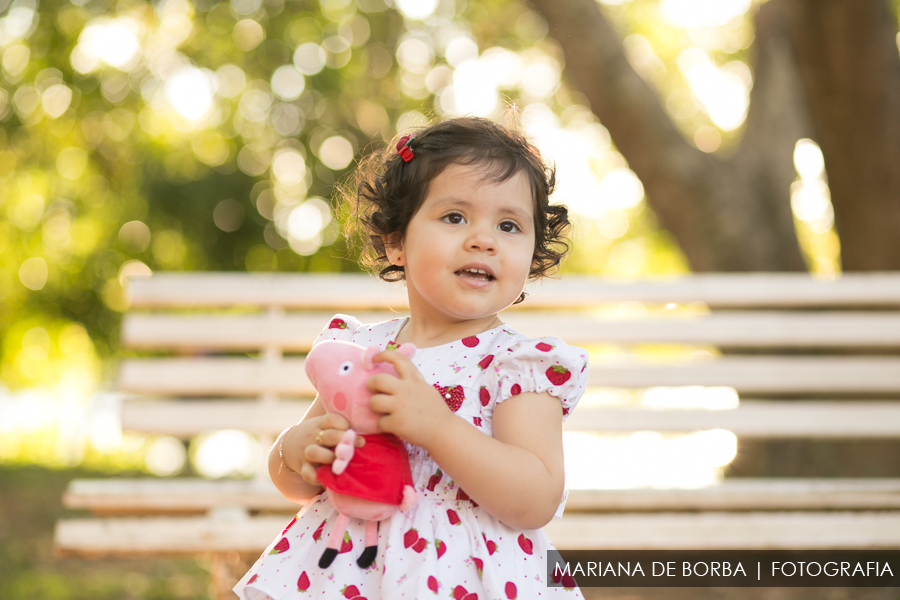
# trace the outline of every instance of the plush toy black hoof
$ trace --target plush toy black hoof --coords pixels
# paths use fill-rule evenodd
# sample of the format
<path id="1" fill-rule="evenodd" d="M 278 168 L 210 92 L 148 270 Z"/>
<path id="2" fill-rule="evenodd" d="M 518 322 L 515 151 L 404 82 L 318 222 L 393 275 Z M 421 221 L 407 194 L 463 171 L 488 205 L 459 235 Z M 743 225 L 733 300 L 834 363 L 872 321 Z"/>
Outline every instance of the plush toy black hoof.
<path id="1" fill-rule="evenodd" d="M 377 552 L 377 546 L 367 546 L 364 550 L 357 562 L 358 566 L 361 568 L 367 568 L 372 565 L 375 559 Z"/>
<path id="2" fill-rule="evenodd" d="M 326 568 L 331 565 L 338 553 L 338 549 L 327 548 L 320 559 L 318 564 L 320 568 Z"/>

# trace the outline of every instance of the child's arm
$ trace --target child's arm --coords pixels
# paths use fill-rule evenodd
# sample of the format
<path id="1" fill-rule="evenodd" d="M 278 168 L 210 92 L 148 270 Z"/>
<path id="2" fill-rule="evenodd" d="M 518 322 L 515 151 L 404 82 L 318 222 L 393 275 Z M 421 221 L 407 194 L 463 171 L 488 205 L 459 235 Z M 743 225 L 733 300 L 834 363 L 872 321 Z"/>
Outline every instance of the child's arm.
<path id="1" fill-rule="evenodd" d="M 376 392 L 369 403 L 372 409 L 385 415 L 378 421 L 381 428 L 426 449 L 443 470 L 459 484 L 469 496 L 498 519 L 513 527 L 536 530 L 548 523 L 557 509 L 564 487 L 564 472 L 562 442 L 562 412 L 559 400 L 546 393 L 521 393 L 497 405 L 493 418 L 494 437 L 488 436 L 451 412 L 437 390 L 428 384 L 410 360 L 395 352 L 383 352 L 375 357 L 376 362 L 382 360 L 393 364 L 400 376 L 376 375 L 369 379 L 369 388 Z"/>
<path id="2" fill-rule="evenodd" d="M 272 447 L 268 459 L 268 465 L 270 476 L 277 489 L 289 500 L 299 503 L 304 503 L 322 491 L 314 470 L 322 464 L 331 464 L 335 458 L 333 449 L 340 441 L 349 424 L 341 415 L 327 412 L 318 397 L 299 423 L 285 431 Z M 357 436 L 355 445 L 360 448 L 364 443 L 364 439 Z M 322 445 L 317 444 L 316 435 L 322 430 Z"/>

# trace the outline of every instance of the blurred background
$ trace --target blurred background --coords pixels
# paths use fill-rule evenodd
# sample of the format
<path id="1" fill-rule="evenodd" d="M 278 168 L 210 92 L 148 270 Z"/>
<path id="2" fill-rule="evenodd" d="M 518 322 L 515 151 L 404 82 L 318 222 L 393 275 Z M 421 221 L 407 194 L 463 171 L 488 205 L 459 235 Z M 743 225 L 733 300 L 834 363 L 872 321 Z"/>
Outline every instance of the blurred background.
<path id="1" fill-rule="evenodd" d="M 252 472 L 262 449 L 235 432 L 220 432 L 191 441 L 122 434 L 114 383 L 125 279 L 165 270 L 358 272 L 354 251 L 340 234 L 346 212 L 336 203 L 334 185 L 349 178 L 360 156 L 439 116 L 480 115 L 522 128 L 558 170 L 557 200 L 568 205 L 575 221 L 573 253 L 561 271 L 627 278 L 694 271 L 807 271 L 831 279 L 843 271 L 900 269 L 900 175 L 900 65 L 897 1 L 724 0 L 293 0 L 0 0 L 0 598 L 204 598 L 209 569 L 203 560 L 100 563 L 58 562 L 50 556 L 50 536 L 65 481 L 81 474 L 240 476 Z M 734 457 L 735 438 L 726 432 L 706 432 L 671 440 L 635 438 L 611 440 L 629 460 L 598 472 L 596 463 L 568 475 L 573 487 L 709 484 Z M 738 401 L 730 389 L 683 391 L 652 390 L 640 401 L 727 407 Z M 571 437 L 567 445 L 594 444 L 599 442 Z M 646 309 L 625 303 L 623 314 Z"/>

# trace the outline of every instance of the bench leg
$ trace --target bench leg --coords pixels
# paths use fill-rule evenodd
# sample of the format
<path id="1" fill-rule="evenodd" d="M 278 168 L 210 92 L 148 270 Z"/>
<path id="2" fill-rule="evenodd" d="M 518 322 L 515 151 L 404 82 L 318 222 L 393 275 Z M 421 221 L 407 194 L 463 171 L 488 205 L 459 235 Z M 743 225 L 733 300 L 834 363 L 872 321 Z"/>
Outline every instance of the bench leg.
<path id="1" fill-rule="evenodd" d="M 211 567 L 210 572 L 212 580 L 214 596 L 216 600 L 227 600 L 229 596 L 234 597 L 227 588 L 229 577 L 229 570 L 225 554 L 221 553 L 216 553 L 211 556 Z"/>

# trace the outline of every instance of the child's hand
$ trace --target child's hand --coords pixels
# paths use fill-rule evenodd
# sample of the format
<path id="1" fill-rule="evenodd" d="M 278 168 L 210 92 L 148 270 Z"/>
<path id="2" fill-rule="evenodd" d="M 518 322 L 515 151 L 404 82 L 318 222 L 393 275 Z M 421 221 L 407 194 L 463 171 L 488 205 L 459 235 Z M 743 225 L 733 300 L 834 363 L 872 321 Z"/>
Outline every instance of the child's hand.
<path id="1" fill-rule="evenodd" d="M 442 427 L 442 423 L 453 415 L 438 391 L 431 385 L 427 383 L 410 359 L 396 351 L 384 351 L 374 356 L 374 362 L 388 362 L 394 366 L 398 376 L 383 373 L 374 375 L 367 380 L 367 388 L 374 393 L 370 400 L 369 405 L 372 410 L 383 415 L 379 420 L 378 425 L 383 431 L 395 434 L 407 442 L 427 449 L 429 441 L 433 440 Z"/>
<path id="2" fill-rule="evenodd" d="M 286 464 L 290 467 L 295 464 L 295 460 L 287 463 L 288 457 L 299 458 L 300 462 L 299 470 L 295 470 L 306 482 L 315 485 L 321 485 L 316 476 L 316 470 L 319 466 L 333 463 L 336 457 L 334 449 L 340 442 L 351 424 L 342 416 L 335 413 L 329 413 L 324 415 L 307 419 L 286 434 L 293 436 L 284 440 L 284 451 Z M 357 447 L 362 447 L 365 443 L 365 439 L 357 435 L 353 443 Z"/>

